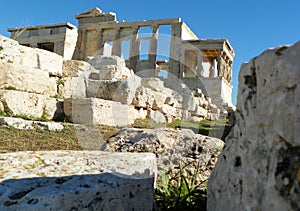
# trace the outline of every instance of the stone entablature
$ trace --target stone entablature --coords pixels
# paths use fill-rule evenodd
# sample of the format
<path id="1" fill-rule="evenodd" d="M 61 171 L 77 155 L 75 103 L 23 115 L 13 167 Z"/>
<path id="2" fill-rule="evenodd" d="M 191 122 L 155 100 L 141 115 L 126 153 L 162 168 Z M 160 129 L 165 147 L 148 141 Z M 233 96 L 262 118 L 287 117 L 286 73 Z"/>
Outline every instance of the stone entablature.
<path id="1" fill-rule="evenodd" d="M 52 24 L 26 27 L 18 28 L 11 28 L 7 30 L 11 33 L 11 38 L 16 39 L 20 44 L 25 46 L 44 49 L 58 54 L 62 56 L 65 60 L 72 59 L 72 57 L 75 49 L 77 37 L 77 28 L 73 25 L 67 22 L 67 23 Z"/>

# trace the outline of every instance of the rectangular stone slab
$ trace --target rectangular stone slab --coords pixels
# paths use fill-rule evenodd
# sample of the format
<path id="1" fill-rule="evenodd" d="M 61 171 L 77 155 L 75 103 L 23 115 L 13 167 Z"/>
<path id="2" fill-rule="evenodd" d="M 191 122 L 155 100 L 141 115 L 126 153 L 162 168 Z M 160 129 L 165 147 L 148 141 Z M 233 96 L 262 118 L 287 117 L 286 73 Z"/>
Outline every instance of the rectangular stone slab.
<path id="1" fill-rule="evenodd" d="M 64 111 L 67 116 L 71 117 L 72 123 L 85 124 L 102 125 L 122 127 L 130 125 L 134 123 L 134 107 L 132 106 L 121 104 L 120 102 L 116 102 L 112 101 L 95 98 L 85 98 L 81 99 L 64 99 Z"/>
<path id="2" fill-rule="evenodd" d="M 48 151 L 46 152 L 18 152 L 14 153 L 0 154 L 0 210 L 80 210 L 84 209 L 91 210 L 152 210 L 154 201 L 154 187 L 156 171 L 156 159 L 154 154 L 148 153 L 106 153 L 99 151 Z"/>

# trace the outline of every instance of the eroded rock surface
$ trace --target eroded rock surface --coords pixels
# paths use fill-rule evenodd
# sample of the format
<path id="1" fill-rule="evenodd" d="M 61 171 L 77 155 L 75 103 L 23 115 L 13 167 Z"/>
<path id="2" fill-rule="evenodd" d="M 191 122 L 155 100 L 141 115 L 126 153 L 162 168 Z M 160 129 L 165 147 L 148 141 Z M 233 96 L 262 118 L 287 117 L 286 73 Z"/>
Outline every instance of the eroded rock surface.
<path id="1" fill-rule="evenodd" d="M 171 177 L 178 175 L 180 165 L 185 168 L 190 175 L 193 175 L 198 164 L 199 166 L 200 174 L 198 175 L 197 182 L 200 183 L 208 179 L 212 168 L 213 168 L 218 157 L 224 145 L 223 141 L 219 140 L 219 139 L 196 134 L 191 130 L 186 129 L 176 130 L 163 128 L 155 129 L 144 129 L 126 128 L 121 130 L 118 134 L 109 140 L 102 148 L 102 150 L 112 152 L 148 152 L 155 153 L 157 157 L 158 173 L 160 174 L 168 172 Z"/>
<path id="2" fill-rule="evenodd" d="M 208 210 L 300 210 L 300 112 L 300 59 L 300 41 L 292 46 L 285 46 L 268 50 L 241 67 L 239 78 L 239 86 L 236 117 L 236 125 L 227 139 L 225 148 L 219 159 L 208 183 Z"/>

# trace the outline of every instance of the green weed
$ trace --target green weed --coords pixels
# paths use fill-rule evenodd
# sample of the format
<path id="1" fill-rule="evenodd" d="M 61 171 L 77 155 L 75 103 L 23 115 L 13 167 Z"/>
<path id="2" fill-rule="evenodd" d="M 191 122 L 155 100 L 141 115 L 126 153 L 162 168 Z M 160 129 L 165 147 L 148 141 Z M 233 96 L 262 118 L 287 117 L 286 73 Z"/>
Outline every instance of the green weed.
<path id="1" fill-rule="evenodd" d="M 158 209 L 161 210 L 187 210 L 191 211 L 196 210 L 206 210 L 206 189 L 202 187 L 204 184 L 196 184 L 196 178 L 200 175 L 199 168 L 199 162 L 196 167 L 195 174 L 191 176 L 186 176 L 184 168 L 180 164 L 179 167 L 180 169 L 178 178 L 171 178 L 166 174 L 162 174 L 161 179 L 162 185 L 155 190 L 156 194 L 155 197 Z M 171 180 L 176 180 L 175 185 L 171 185 Z"/>

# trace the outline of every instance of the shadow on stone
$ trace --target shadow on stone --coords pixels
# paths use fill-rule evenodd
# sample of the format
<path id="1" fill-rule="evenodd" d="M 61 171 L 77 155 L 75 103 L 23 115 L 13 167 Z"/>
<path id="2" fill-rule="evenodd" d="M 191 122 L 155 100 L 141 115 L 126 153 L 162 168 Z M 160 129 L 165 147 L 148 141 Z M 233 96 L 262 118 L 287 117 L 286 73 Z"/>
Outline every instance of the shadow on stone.
<path id="1" fill-rule="evenodd" d="M 149 174 L 148 178 L 137 179 L 120 173 L 102 173 L 104 174 L 86 175 L 76 175 L 60 177 L 43 177 L 5 180 L 0 183 L 0 209 L 3 210 L 82 210 L 84 209 L 89 210 L 152 210 L 154 203 L 154 177 Z"/>

